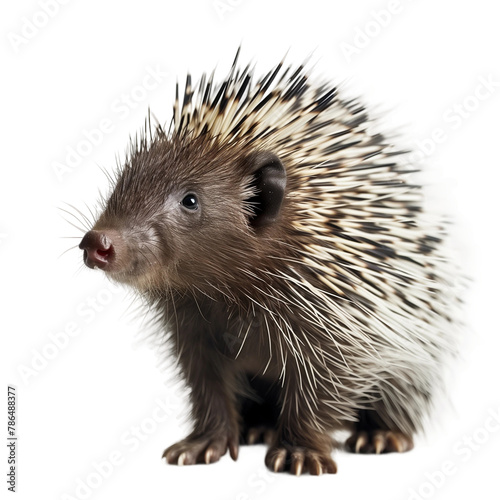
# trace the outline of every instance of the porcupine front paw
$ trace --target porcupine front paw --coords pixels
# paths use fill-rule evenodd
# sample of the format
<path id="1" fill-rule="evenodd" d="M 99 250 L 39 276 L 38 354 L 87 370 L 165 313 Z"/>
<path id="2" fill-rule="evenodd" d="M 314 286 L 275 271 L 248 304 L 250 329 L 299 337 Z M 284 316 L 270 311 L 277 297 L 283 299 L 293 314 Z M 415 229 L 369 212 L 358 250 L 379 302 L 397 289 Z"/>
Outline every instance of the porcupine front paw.
<path id="1" fill-rule="evenodd" d="M 346 441 L 346 446 L 347 450 L 356 453 L 376 453 L 376 454 L 392 452 L 404 452 L 413 449 L 413 441 L 412 437 L 401 432 L 386 430 L 376 429 L 374 430 L 359 430 L 354 432 Z"/>
<path id="2" fill-rule="evenodd" d="M 188 465 L 204 463 L 207 464 L 217 462 L 226 452 L 229 448 L 229 453 L 232 459 L 236 461 L 238 454 L 238 436 L 236 432 L 223 431 L 215 433 L 207 433 L 200 435 L 196 435 L 192 434 L 175 444 L 167 448 L 164 452 L 162 458 L 166 459 L 167 463 L 179 465 Z"/>
<path id="3" fill-rule="evenodd" d="M 270 471 L 281 472 L 287 471 L 293 474 L 298 475 L 308 472 L 312 475 L 319 475 L 323 473 L 335 474 L 338 470 L 335 462 L 328 451 L 322 451 L 303 446 L 294 446 L 284 442 L 279 442 L 270 447 L 266 455 L 265 462 Z"/>

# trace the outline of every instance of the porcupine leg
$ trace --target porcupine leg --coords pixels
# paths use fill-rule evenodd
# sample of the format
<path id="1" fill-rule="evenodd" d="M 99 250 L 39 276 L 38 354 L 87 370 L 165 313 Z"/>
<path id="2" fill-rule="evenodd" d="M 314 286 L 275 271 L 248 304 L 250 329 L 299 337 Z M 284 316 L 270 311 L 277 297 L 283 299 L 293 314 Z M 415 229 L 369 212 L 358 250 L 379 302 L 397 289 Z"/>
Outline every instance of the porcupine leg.
<path id="1" fill-rule="evenodd" d="M 232 459 L 237 460 L 239 431 L 235 386 L 231 385 L 235 379 L 231 366 L 214 344 L 213 339 L 207 329 L 210 323 L 202 318 L 197 305 L 183 308 L 177 304 L 177 332 L 173 337 L 184 377 L 191 390 L 192 417 L 194 421 L 193 431 L 184 439 L 169 447 L 164 451 L 163 456 L 169 464 L 186 465 L 200 463 L 212 463 L 218 461 L 228 450 Z"/>
<path id="2" fill-rule="evenodd" d="M 312 475 L 319 475 L 323 473 L 329 473 L 333 474 L 337 472 L 337 467 L 331 455 L 333 444 L 331 437 L 326 431 L 322 432 L 314 424 L 314 406 L 307 403 L 308 396 L 302 391 L 298 391 L 298 383 L 292 370 L 286 374 L 286 384 L 283 390 L 281 399 L 282 403 L 282 408 L 275 437 L 266 454 L 265 461 L 268 468 L 275 472 L 288 471 L 293 474 L 298 475 L 308 472 Z"/>
<path id="3" fill-rule="evenodd" d="M 359 415 L 359 420 L 356 424 L 353 434 L 347 439 L 346 444 L 347 450 L 355 453 L 374 453 L 401 452 L 410 451 L 413 447 L 413 441 L 412 437 L 396 429 L 389 429 L 387 425 L 383 422 L 374 410 L 360 410 Z"/>
<path id="4" fill-rule="evenodd" d="M 164 451 L 163 456 L 169 464 L 186 465 L 198 463 L 212 463 L 218 461 L 228 450 L 232 459 L 236 461 L 238 454 L 238 421 L 232 394 L 228 392 L 223 382 L 217 378 L 210 380 L 212 373 L 208 370 L 203 370 L 198 364 L 197 375 L 190 374 L 189 380 L 193 381 L 199 375 L 206 377 L 205 383 L 198 382 L 190 383 L 191 391 L 192 414 L 195 422 L 193 431 L 184 439 L 169 447 Z"/>
<path id="5" fill-rule="evenodd" d="M 238 421 L 233 397 L 221 379 L 198 360 L 197 366 L 194 373 L 189 373 L 188 382 L 191 387 L 191 394 L 192 414 L 194 418 L 194 429 L 186 438 L 169 447 L 164 451 L 163 456 L 169 464 L 186 465 L 200 463 L 212 463 L 218 461 L 228 450 L 232 459 L 237 460 L 238 450 Z M 203 383 L 199 378 L 204 378 Z"/>

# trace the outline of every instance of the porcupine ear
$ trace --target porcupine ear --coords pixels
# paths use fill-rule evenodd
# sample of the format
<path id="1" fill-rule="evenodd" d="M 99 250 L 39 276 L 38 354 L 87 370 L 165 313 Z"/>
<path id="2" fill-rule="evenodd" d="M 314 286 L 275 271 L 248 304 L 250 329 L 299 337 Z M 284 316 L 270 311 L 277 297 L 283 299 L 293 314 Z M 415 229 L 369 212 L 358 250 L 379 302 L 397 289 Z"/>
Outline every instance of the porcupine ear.
<path id="1" fill-rule="evenodd" d="M 256 195 L 247 200 L 251 206 L 254 213 L 249 220 L 252 227 L 257 228 L 267 226 L 275 222 L 280 212 L 285 193 L 286 183 L 286 174 L 284 166 L 278 157 L 274 154 L 270 152 L 257 152 L 250 155 L 246 158 L 247 166 L 253 175 L 252 186 L 256 191 Z"/>

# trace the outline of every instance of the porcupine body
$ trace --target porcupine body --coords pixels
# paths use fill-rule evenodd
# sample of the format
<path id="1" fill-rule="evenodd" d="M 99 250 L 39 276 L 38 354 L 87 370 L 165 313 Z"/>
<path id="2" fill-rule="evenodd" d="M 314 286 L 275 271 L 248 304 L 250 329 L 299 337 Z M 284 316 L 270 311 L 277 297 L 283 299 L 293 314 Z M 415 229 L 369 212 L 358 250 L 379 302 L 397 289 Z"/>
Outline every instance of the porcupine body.
<path id="1" fill-rule="evenodd" d="M 239 443 L 268 442 L 266 463 L 272 470 L 310 473 L 335 472 L 330 433 L 337 429 L 352 429 L 348 447 L 359 452 L 404 451 L 412 447 L 412 436 L 420 429 L 441 386 L 443 365 L 455 348 L 454 312 L 458 303 L 451 266 L 444 252 L 444 228 L 425 214 L 420 188 L 410 183 L 403 155 L 378 134 L 371 133 L 372 124 L 361 105 L 339 98 L 336 87 L 312 84 L 304 67 L 287 68 L 280 64 L 254 84 L 250 67 L 240 71 L 236 60 L 227 78 L 219 85 L 205 75 L 194 90 L 189 75 L 181 102 L 177 93 L 170 129 L 159 128 L 132 146 L 99 219 L 80 244 L 86 265 L 103 269 L 111 279 L 134 287 L 156 310 L 191 393 L 193 431 L 188 437 L 164 451 L 168 463 L 185 464 L 217 461 L 227 450 L 236 459 Z"/>

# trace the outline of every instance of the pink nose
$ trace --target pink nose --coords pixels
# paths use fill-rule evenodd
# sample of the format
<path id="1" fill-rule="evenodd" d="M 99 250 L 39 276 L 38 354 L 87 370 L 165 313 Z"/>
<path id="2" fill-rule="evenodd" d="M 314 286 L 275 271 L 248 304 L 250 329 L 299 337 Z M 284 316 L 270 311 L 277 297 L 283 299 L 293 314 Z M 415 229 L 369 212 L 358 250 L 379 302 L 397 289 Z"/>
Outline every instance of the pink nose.
<path id="1" fill-rule="evenodd" d="M 85 265 L 92 269 L 96 268 L 105 269 L 115 257 L 115 249 L 110 234 L 100 231 L 92 230 L 86 233 L 79 245 L 79 248 L 84 250 L 84 255 L 83 257 Z"/>

